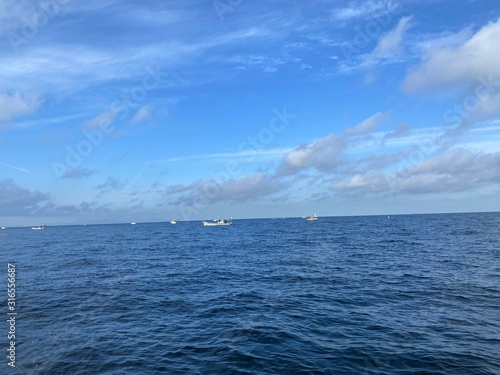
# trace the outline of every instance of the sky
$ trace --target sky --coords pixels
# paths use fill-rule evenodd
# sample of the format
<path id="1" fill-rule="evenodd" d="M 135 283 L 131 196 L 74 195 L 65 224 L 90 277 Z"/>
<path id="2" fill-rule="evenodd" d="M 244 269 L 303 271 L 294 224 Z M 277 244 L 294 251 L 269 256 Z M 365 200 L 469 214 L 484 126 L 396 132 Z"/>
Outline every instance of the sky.
<path id="1" fill-rule="evenodd" d="M 496 0 L 403 0 L 280 0 L 150 1 L 0 0 L 0 226 L 57 225 L 211 219 L 215 217 L 247 218 L 304 216 L 383 215 L 444 212 L 500 211 L 500 7 Z"/>

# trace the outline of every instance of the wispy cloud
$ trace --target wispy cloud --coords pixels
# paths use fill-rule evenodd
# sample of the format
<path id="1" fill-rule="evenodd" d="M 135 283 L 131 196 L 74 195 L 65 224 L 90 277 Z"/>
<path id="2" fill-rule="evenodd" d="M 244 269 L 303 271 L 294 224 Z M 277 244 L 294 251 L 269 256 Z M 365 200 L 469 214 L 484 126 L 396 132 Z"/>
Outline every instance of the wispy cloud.
<path id="1" fill-rule="evenodd" d="M 31 173 L 31 171 L 27 169 L 12 165 L 7 163 L 1 162 L 0 161 L 0 165 L 2 165 L 9 168 L 20 171 L 26 173 Z M 0 140 L 0 146 L 1 144 L 1 138 Z"/>
<path id="2" fill-rule="evenodd" d="M 199 187 L 203 181 L 202 179 L 196 179 L 194 182 L 188 185 L 177 184 L 175 185 L 169 186 L 165 189 L 164 194 L 167 195 L 171 195 L 176 194 L 193 191 Z"/>
<path id="3" fill-rule="evenodd" d="M 97 172 L 98 171 L 88 169 L 86 168 L 79 168 L 75 169 L 67 169 L 61 177 L 61 178 L 66 179 L 79 179 L 88 177 L 93 174 Z"/>
<path id="4" fill-rule="evenodd" d="M 331 12 L 331 18 L 333 21 L 344 22 L 368 18 L 372 18 L 377 15 L 393 12 L 397 9 L 397 5 L 394 1 L 388 0 L 370 0 L 366 1 L 352 1 L 346 6 L 334 8 Z"/>
<path id="5" fill-rule="evenodd" d="M 414 194 L 410 182 L 422 192 L 452 191 L 453 183 L 475 192 L 475 185 L 465 183 L 467 177 L 482 176 L 477 186 L 492 187 L 496 178 L 491 166 L 497 160 L 498 134 L 492 123 L 500 114 L 500 78 L 499 59 L 500 22 L 495 15 L 493 5 L 465 2 L 459 7 L 440 1 L 427 1 L 423 7 L 415 0 L 404 2 L 397 0 L 294 1 L 258 3 L 242 1 L 225 14 L 222 21 L 212 5 L 175 0 L 164 2 L 105 1 L 59 2 L 59 9 L 29 37 L 22 26 L 42 7 L 58 3 L 30 1 L 5 1 L 0 4 L 0 67 L 0 133 L 2 155 L 0 168 L 6 177 L 16 178 L 12 190 L 34 201 L 30 213 L 95 218 L 105 212 L 106 220 L 121 219 L 131 210 L 149 215 L 174 209 L 175 202 L 192 202 L 221 207 L 240 202 L 242 215 L 252 211 L 251 200 L 289 210 L 293 202 L 349 194 Z M 284 127 L 264 111 L 286 104 L 297 116 Z M 48 193 L 47 169 L 55 162 L 67 164 L 51 198 Z M 25 38 L 17 51 L 9 46 L 10 31 Z M 441 10 L 446 15 L 439 24 L 426 22 Z M 484 164 L 484 176 L 470 167 L 474 162 Z M 450 166 L 461 159 L 464 176 Z M 73 163 L 74 152 L 82 154 L 81 162 Z M 159 80 L 148 79 L 150 67 Z M 16 212 L 29 212 L 21 202 Z M 23 150 L 23 162 L 19 161 L 17 150 Z M 464 130 L 476 129 L 459 138 Z"/>
<path id="6" fill-rule="evenodd" d="M 262 55 L 237 55 L 225 60 L 228 62 L 233 63 L 237 65 L 239 69 L 245 69 L 255 67 L 257 67 L 266 72 L 277 71 L 278 67 L 286 63 L 288 61 L 283 57 L 274 57 Z"/>
<path id="7" fill-rule="evenodd" d="M 408 134 L 411 130 L 411 126 L 408 124 L 399 124 L 395 130 L 385 133 L 381 141 L 381 144 L 385 144 L 385 143 L 388 139 L 397 138 L 401 137 Z"/>
<path id="8" fill-rule="evenodd" d="M 154 108 L 150 105 L 146 105 L 139 108 L 130 121 L 133 125 L 136 125 L 145 120 L 150 116 L 153 109 Z"/>
<path id="9" fill-rule="evenodd" d="M 154 162 L 182 162 L 196 160 L 219 159 L 219 160 L 230 159 L 235 159 L 242 158 L 255 160 L 262 159 L 266 159 L 270 157 L 282 156 L 292 150 L 291 148 L 278 148 L 256 149 L 252 148 L 234 152 L 227 152 L 204 154 L 198 154 L 185 156 L 173 157 L 161 160 Z"/>
<path id="10" fill-rule="evenodd" d="M 116 191 L 120 190 L 126 186 L 126 183 L 121 181 L 118 177 L 110 176 L 109 176 L 104 183 L 100 184 L 96 187 L 99 191 L 99 195 L 100 195 L 114 191 Z"/>
<path id="11" fill-rule="evenodd" d="M 33 96 L 27 97 L 18 92 L 10 94 L 0 93 L 0 120 L 10 120 L 15 117 L 22 116 L 34 113 L 38 109 L 40 105 L 40 99 Z"/>
<path id="12" fill-rule="evenodd" d="M 353 128 L 349 127 L 344 131 L 344 136 L 349 137 L 366 135 L 371 133 L 382 123 L 389 118 L 388 113 L 378 112 L 377 113 L 364 120 Z"/>
<path id="13" fill-rule="evenodd" d="M 399 21 L 396 27 L 387 33 L 381 36 L 377 43 L 377 45 L 373 51 L 365 57 L 365 62 L 368 64 L 372 64 L 381 59 L 394 59 L 398 58 L 401 52 L 401 47 L 405 34 L 411 25 L 411 17 L 402 17 Z"/>
<path id="14" fill-rule="evenodd" d="M 82 129 L 89 130 L 99 128 L 106 128 L 110 126 L 115 120 L 117 115 L 117 111 L 113 108 L 114 109 L 108 109 L 91 119 L 86 121 L 82 125 Z"/>

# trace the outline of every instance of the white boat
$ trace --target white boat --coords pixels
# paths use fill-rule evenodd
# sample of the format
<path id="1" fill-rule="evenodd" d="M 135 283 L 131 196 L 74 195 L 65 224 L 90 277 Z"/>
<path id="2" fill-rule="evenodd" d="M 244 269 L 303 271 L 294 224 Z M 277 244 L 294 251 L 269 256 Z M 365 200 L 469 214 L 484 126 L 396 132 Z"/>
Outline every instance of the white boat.
<path id="1" fill-rule="evenodd" d="M 206 226 L 227 226 L 232 224 L 232 222 L 231 220 L 221 219 L 215 219 L 212 221 L 202 221 L 203 225 Z"/>
<path id="2" fill-rule="evenodd" d="M 4 230 L 8 228 L 4 226 L 2 226 L 1 225 L 0 230 Z"/>
<path id="3" fill-rule="evenodd" d="M 179 224 L 179 220 L 175 219 L 173 220 L 171 220 L 170 223 L 174 225 L 177 224 Z"/>
<path id="4" fill-rule="evenodd" d="M 132 222 L 129 224 L 133 225 L 136 225 L 136 222 Z"/>
<path id="5" fill-rule="evenodd" d="M 37 227 L 32 227 L 32 230 L 41 230 L 45 228 L 45 225 L 41 225 Z"/>
<path id="6" fill-rule="evenodd" d="M 306 220 L 310 221 L 314 221 L 318 220 L 318 218 L 316 214 L 315 213 L 311 216 L 307 216 L 306 219 Z"/>

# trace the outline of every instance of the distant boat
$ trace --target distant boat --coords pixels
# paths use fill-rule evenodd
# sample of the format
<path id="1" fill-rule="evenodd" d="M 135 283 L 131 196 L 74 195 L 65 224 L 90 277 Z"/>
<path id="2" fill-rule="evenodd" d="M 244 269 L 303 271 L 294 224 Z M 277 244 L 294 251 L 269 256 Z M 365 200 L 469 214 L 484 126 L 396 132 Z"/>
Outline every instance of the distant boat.
<path id="1" fill-rule="evenodd" d="M 0 230 L 4 230 L 8 228 L 4 226 L 2 226 L 1 225 Z"/>
<path id="2" fill-rule="evenodd" d="M 203 225 L 206 226 L 227 226 L 232 224 L 232 222 L 231 220 L 221 219 L 215 219 L 212 221 L 202 221 Z"/>
<path id="3" fill-rule="evenodd" d="M 132 222 L 129 224 L 133 225 L 136 225 L 136 222 Z"/>
<path id="4" fill-rule="evenodd" d="M 311 221 L 317 221 L 318 219 L 318 218 L 315 213 L 311 216 L 307 216 L 306 219 L 306 220 Z"/>
<path id="5" fill-rule="evenodd" d="M 169 222 L 172 224 L 179 224 L 180 221 L 176 219 L 172 220 Z"/>
<path id="6" fill-rule="evenodd" d="M 33 227 L 30 229 L 35 230 L 40 230 L 45 229 L 45 225 L 41 225 L 37 227 Z"/>

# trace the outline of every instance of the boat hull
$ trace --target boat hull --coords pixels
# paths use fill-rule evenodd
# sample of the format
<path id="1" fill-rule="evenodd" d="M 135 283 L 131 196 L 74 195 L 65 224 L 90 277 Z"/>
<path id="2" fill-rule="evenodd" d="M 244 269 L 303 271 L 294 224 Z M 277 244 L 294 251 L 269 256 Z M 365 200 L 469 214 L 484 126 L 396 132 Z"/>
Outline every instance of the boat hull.
<path id="1" fill-rule="evenodd" d="M 208 222 L 204 221 L 202 222 L 204 226 L 228 226 L 232 224 L 231 222 Z"/>
<path id="2" fill-rule="evenodd" d="M 313 215 L 309 216 L 306 217 L 306 220 L 311 221 L 317 221 L 318 219 L 317 215 L 314 213 Z"/>

